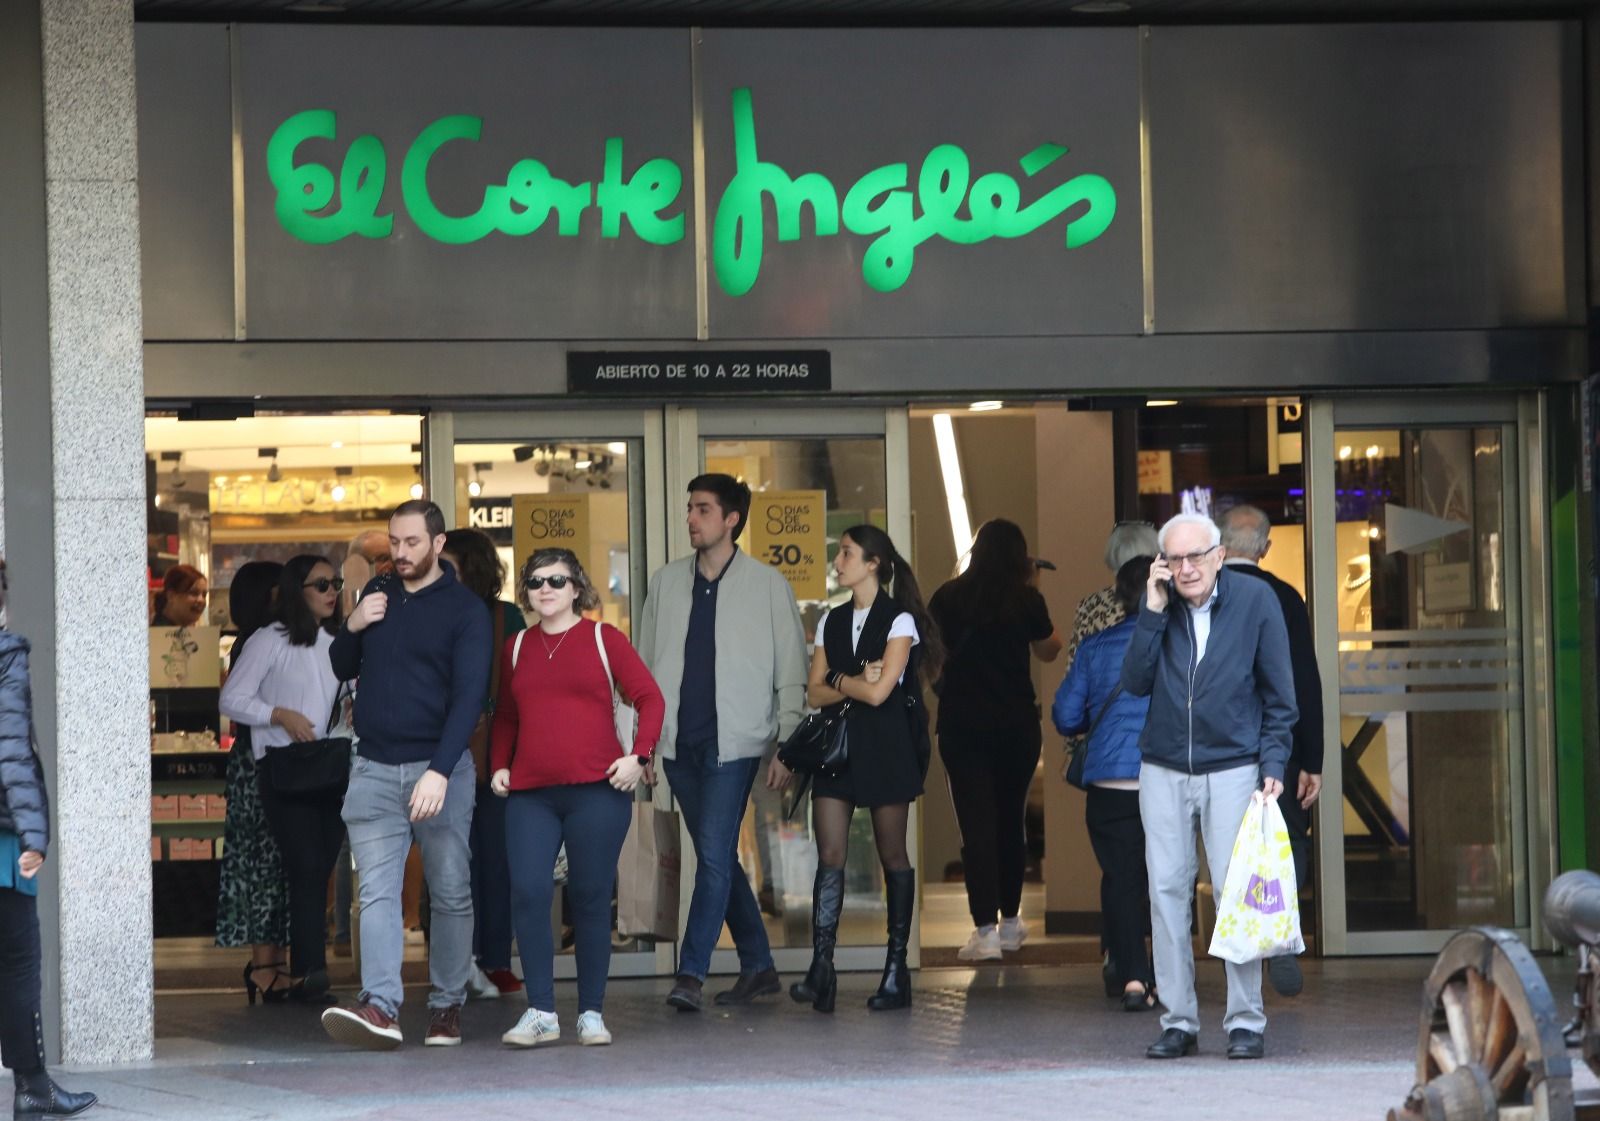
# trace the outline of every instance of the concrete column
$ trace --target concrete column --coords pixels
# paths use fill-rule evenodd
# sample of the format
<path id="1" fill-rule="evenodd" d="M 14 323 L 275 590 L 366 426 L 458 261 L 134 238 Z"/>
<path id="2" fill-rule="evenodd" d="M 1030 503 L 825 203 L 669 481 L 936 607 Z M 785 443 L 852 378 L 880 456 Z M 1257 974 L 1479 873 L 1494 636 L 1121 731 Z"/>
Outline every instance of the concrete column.
<path id="1" fill-rule="evenodd" d="M 132 0 L 8 0 L 0 6 L 0 422 L 7 555 L 12 574 L 11 627 L 31 638 L 35 716 L 54 805 L 54 844 L 39 904 L 46 948 L 45 991 L 47 1039 L 65 1062 L 84 1063 L 146 1059 L 153 1043 L 151 880 L 148 850 L 149 789 L 142 363 Z"/>

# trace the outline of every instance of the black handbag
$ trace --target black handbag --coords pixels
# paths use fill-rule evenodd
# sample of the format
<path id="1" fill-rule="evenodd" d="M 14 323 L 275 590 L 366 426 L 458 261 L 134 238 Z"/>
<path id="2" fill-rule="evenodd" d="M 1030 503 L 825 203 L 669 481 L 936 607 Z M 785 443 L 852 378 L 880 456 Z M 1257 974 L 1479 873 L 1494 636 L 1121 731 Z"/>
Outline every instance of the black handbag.
<path id="1" fill-rule="evenodd" d="M 800 783 L 794 792 L 786 818 L 791 818 L 801 803 L 814 778 L 819 774 L 829 778 L 838 778 L 847 771 L 849 762 L 848 722 L 849 700 L 822 711 L 808 714 L 777 753 L 777 760 L 800 777 Z"/>
<path id="2" fill-rule="evenodd" d="M 326 737 L 267 749 L 263 761 L 267 779 L 275 793 L 288 797 L 307 798 L 343 795 L 348 785 L 351 767 L 352 741 L 349 737 Z M 326 729 L 332 730 L 347 687 L 342 683 L 337 691 Z"/>
<path id="3" fill-rule="evenodd" d="M 1120 682 L 1109 695 L 1086 732 L 1079 747 L 1073 752 L 1064 776 L 1067 783 L 1080 790 L 1085 790 L 1084 772 L 1090 739 L 1121 690 Z"/>

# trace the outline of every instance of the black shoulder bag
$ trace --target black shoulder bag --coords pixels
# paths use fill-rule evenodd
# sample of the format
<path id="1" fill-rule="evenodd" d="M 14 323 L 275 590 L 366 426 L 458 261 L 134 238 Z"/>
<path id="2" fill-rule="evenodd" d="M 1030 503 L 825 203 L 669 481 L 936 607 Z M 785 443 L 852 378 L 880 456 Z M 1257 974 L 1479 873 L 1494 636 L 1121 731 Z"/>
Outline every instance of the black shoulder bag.
<path id="1" fill-rule="evenodd" d="M 1069 785 L 1081 790 L 1085 790 L 1084 771 L 1091 738 L 1112 704 L 1121 692 L 1120 682 L 1110 693 L 1083 737 L 1080 746 L 1073 752 L 1064 776 Z"/>
<path id="2" fill-rule="evenodd" d="M 268 780 L 275 793 L 292 798 L 318 798 L 343 794 L 348 786 L 351 765 L 352 739 L 344 736 L 325 736 L 319 739 L 266 749 L 263 761 Z M 325 731 L 332 730 L 349 683 L 341 682 L 336 693 Z"/>

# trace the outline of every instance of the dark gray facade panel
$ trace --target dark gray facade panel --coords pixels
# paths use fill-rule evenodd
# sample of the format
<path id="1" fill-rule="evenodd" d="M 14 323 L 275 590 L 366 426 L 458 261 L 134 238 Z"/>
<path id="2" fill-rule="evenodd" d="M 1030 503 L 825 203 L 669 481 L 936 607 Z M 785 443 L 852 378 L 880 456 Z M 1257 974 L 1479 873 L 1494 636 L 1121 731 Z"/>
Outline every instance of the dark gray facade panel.
<path id="1" fill-rule="evenodd" d="M 757 31 L 709 30 L 704 33 L 700 67 L 712 266 L 708 282 L 711 338 L 1131 334 L 1142 330 L 1137 30 Z M 937 208 L 918 184 L 926 156 L 938 145 L 955 145 L 967 153 L 971 185 L 993 172 L 1015 180 L 1022 209 L 1084 174 L 1102 177 L 1116 193 L 1111 225 L 1089 243 L 1067 249 L 1067 226 L 1094 208 L 1081 202 L 1023 235 L 958 245 L 938 235 L 915 246 L 915 234 L 887 253 L 911 268 L 897 288 L 878 291 L 864 280 L 877 237 L 852 232 L 843 221 L 835 234 L 816 237 L 813 211 L 802 211 L 799 239 L 781 242 L 777 207 L 769 196 L 762 206 L 760 272 L 745 294 L 732 294 L 717 260 L 728 248 L 732 200 L 724 196 L 737 171 L 733 98 L 737 89 L 749 89 L 757 157 L 793 177 L 817 172 L 833 183 L 840 203 L 861 177 L 887 164 L 906 163 L 907 201 L 918 215 Z M 1069 150 L 1030 175 L 1018 162 L 1047 142 Z M 955 200 L 955 217 L 971 217 L 965 197 Z"/>
<path id="2" fill-rule="evenodd" d="M 1125 336 L 975 338 L 778 340 L 771 347 L 824 347 L 831 355 L 833 390 L 804 398 L 819 403 L 857 394 L 899 401 L 920 396 L 1095 394 L 1112 396 L 1182 392 L 1364 390 L 1536 385 L 1581 378 L 1586 368 L 1586 339 L 1580 329 L 1554 328 L 1500 331 L 1336 332 L 1129 337 Z M 147 396 L 162 401 L 217 397 L 314 398 L 337 394 L 389 401 L 431 398 L 567 397 L 567 344 L 548 342 L 423 342 L 202 344 L 148 343 L 144 349 Z M 610 399 L 621 407 L 640 407 L 649 401 L 633 396 Z M 640 343 L 641 351 L 669 343 Z"/>
<path id="3" fill-rule="evenodd" d="M 232 131 L 227 28 L 216 25 L 135 25 L 143 321 L 146 339 L 233 339 L 234 333 Z"/>
<path id="4" fill-rule="evenodd" d="M 1150 37 L 1150 91 L 1156 332 L 1459 328 L 1575 324 L 1582 321 L 1581 139 L 1576 26 L 1562 23 L 1442 23 L 1438 24 L 1153 29 Z"/>
<path id="5" fill-rule="evenodd" d="M 692 105 L 688 32 L 667 30 L 309 28 L 249 26 L 240 29 L 246 194 L 248 335 L 253 339 L 693 338 L 695 325 Z M 601 186 L 609 138 L 621 138 L 621 177 L 626 180 L 647 161 L 664 156 L 681 169 L 682 185 L 662 216 L 683 215 L 683 233 L 669 245 L 649 244 L 623 220 L 618 237 L 604 237 L 595 205 L 579 216 L 577 236 L 558 236 L 555 210 L 537 230 L 515 236 L 496 230 L 475 241 L 453 244 L 429 238 L 401 202 L 405 156 L 425 127 L 454 114 L 481 118 L 480 140 L 456 139 L 438 148 L 425 177 L 432 202 L 451 218 L 475 214 L 521 160 L 538 160 L 555 179 Z M 266 162 L 271 138 L 284 122 L 306 110 L 334 110 L 337 139 L 308 139 L 299 145 L 293 163 L 326 165 L 337 181 L 355 139 L 370 134 L 383 143 L 385 180 L 375 215 L 394 217 L 388 236 L 350 235 L 323 245 L 291 238 L 275 211 L 278 197 Z M 333 205 L 360 209 L 354 158 Z"/>

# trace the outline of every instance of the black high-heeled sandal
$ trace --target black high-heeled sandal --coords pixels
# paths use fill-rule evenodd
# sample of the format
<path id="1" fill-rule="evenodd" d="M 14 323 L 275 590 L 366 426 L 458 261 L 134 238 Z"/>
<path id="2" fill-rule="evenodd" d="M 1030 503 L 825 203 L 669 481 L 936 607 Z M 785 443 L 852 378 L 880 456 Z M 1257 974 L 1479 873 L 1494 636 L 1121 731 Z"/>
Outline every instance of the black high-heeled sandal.
<path id="1" fill-rule="evenodd" d="M 283 962 L 258 964 L 246 961 L 243 972 L 243 979 L 246 990 L 248 1003 L 254 1006 L 258 993 L 263 1003 L 270 1004 L 282 1003 L 289 998 L 288 976 L 282 972 Z M 254 973 L 273 970 L 273 978 L 267 986 L 259 986 L 254 977 Z M 283 988 L 279 987 L 280 980 L 286 983 Z"/>
<path id="2" fill-rule="evenodd" d="M 1137 991 L 1125 990 L 1122 994 L 1121 1006 L 1123 1011 L 1133 1013 L 1153 1010 L 1156 1006 L 1156 999 L 1153 987 L 1143 987 Z"/>

